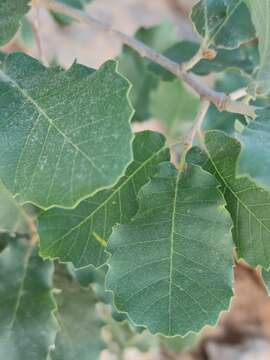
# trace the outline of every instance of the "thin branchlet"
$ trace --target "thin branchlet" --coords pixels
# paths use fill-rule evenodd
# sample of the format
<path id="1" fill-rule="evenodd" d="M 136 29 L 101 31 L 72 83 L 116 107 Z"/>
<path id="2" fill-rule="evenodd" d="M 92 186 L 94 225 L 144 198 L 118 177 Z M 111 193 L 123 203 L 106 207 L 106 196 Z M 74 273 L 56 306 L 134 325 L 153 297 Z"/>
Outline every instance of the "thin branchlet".
<path id="1" fill-rule="evenodd" d="M 226 111 L 245 115 L 254 118 L 256 109 L 254 106 L 238 101 L 223 93 L 214 90 L 204 83 L 196 76 L 186 71 L 185 67 L 182 67 L 177 63 L 164 56 L 133 37 L 114 29 L 109 25 L 104 22 L 93 17 L 85 11 L 79 10 L 54 0 L 35 0 L 36 3 L 37 1 L 47 9 L 58 12 L 71 17 L 79 22 L 85 23 L 98 29 L 106 32 L 117 37 L 124 44 L 130 47 L 141 55 L 158 64 L 182 80 L 198 93 L 200 97 L 206 99 L 217 107 L 219 111 Z M 188 67 L 190 71 L 190 66 L 188 66 Z"/>

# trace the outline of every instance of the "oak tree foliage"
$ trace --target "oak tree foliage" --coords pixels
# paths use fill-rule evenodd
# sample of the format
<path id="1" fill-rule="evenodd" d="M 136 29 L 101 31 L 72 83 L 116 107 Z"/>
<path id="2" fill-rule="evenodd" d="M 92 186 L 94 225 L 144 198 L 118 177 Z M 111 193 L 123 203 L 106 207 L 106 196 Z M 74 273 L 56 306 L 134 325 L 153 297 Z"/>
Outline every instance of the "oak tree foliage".
<path id="1" fill-rule="evenodd" d="M 92 69 L 75 61 L 67 70 L 56 64 L 46 65 L 23 52 L 0 53 L 0 358 L 11 360 L 97 359 L 105 348 L 120 354 L 126 346 L 136 346 L 142 351 L 152 345 L 169 343 L 163 336 L 189 335 L 193 338 L 205 325 L 215 325 L 221 312 L 229 309 L 233 290 L 233 255 L 254 267 L 261 267 L 265 284 L 269 287 L 270 252 L 270 0 L 200 0 L 193 7 L 190 18 L 197 36 L 197 41 L 180 40 L 172 26 L 167 23 L 139 29 L 133 39 L 121 35 L 125 44 L 116 59 L 109 59 L 98 69 Z M 86 15 L 89 0 L 43 0 L 38 3 L 25 0 L 1 0 L 0 5 L 0 46 L 19 39 L 18 34 L 26 21 L 31 28 L 31 18 L 26 18 L 31 6 L 43 6 L 49 10 L 63 31 L 75 20 L 91 22 L 91 16 Z M 161 132 L 146 130 L 134 134 L 133 129 L 137 126 L 148 128 L 147 120 L 157 118 Z M 211 75 L 213 85 L 211 89 L 205 83 L 204 75 Z M 55 3 L 67 10 L 62 13 L 55 11 Z M 142 345 L 141 332 L 148 343 Z M 110 340 L 101 334 L 111 332 Z M 181 338 L 176 337 L 170 340 L 181 342 Z"/>

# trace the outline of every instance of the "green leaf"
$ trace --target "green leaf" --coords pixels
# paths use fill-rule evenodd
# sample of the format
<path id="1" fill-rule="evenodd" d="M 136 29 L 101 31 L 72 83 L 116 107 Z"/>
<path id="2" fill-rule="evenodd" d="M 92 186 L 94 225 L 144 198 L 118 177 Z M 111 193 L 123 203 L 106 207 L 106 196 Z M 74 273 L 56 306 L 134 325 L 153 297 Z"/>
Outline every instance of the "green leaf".
<path id="1" fill-rule="evenodd" d="M 117 223 L 127 222 L 137 212 L 137 201 L 136 196 L 141 186 L 145 184 L 156 169 L 156 165 L 161 162 L 169 159 L 169 152 L 165 145 L 165 138 L 161 134 L 153 132 L 147 131 L 136 135 L 133 144 L 134 160 L 127 169 L 125 174 L 113 188 L 102 191 L 80 203 L 78 207 L 73 210 L 53 209 L 42 214 L 39 218 L 39 231 L 41 242 L 41 254 L 46 257 L 60 258 L 61 261 L 71 261 L 77 268 L 92 264 L 97 267 L 102 266 L 108 257 L 104 251 L 113 226 Z"/>
<path id="2" fill-rule="evenodd" d="M 129 83 L 119 75 L 114 61 L 109 61 L 96 71 L 75 63 L 68 71 L 57 68 L 47 68 L 29 56 L 20 53 L 16 53 L 7 57 L 0 69 L 0 114 L 1 118 L 0 129 L 0 177 L 7 188 L 14 194 L 18 195 L 21 202 L 32 202 L 43 209 L 56 205 L 70 208 L 84 198 L 103 188 L 111 186 L 116 182 L 131 159 L 131 138 L 130 119 L 132 111 L 126 95 L 129 89 Z"/>
<path id="3" fill-rule="evenodd" d="M 0 341 L 0 358 L 10 360 L 19 360 L 23 359 L 32 360 L 46 360 L 48 355 L 49 349 L 54 343 L 57 328 L 56 321 L 52 313 L 55 309 L 55 304 L 51 294 L 52 284 L 53 264 L 49 261 L 45 261 L 38 256 L 37 252 L 37 248 L 33 248 L 25 239 L 21 238 L 14 239 L 10 239 L 7 246 L 0 254 Z"/>
<path id="4" fill-rule="evenodd" d="M 28 216 L 22 207 L 14 200 L 12 196 L 3 185 L 0 180 L 0 233 L 5 233 L 26 235 L 30 232 L 29 225 L 29 221 Z"/>
<path id="5" fill-rule="evenodd" d="M 256 81 L 250 85 L 250 92 L 259 95 L 263 95 L 269 93 L 270 89 L 270 25 L 269 27 L 270 19 L 270 0 L 246 0 L 251 12 L 252 20 L 254 24 L 259 42 L 260 63 L 257 74 Z"/>
<path id="6" fill-rule="evenodd" d="M 81 288 L 65 273 L 57 271 L 55 279 L 55 286 L 61 290 L 56 296 L 58 307 L 56 315 L 60 326 L 60 330 L 57 335 L 55 346 L 55 350 L 51 352 L 51 360 L 98 360 L 99 356 L 105 345 L 101 338 L 101 328 L 104 324 L 99 317 L 96 307 L 97 300 L 93 291 L 91 288 Z"/>
<path id="7" fill-rule="evenodd" d="M 200 0 L 193 8 L 191 15 L 191 18 L 197 31 L 203 39 L 203 47 L 207 48 L 211 46 L 218 46 L 231 49 L 239 47 L 240 44 L 249 40 L 255 37 L 254 27 L 253 27 L 248 9 L 243 0 Z"/>
<path id="8" fill-rule="evenodd" d="M 199 103 L 199 99 L 195 97 L 192 93 L 187 90 L 182 83 L 182 82 L 177 79 L 172 82 L 168 82 L 160 81 L 160 82 L 156 90 L 153 91 L 150 96 L 150 109 L 151 113 L 154 117 L 159 119 L 169 128 L 175 123 L 181 121 L 193 120 L 196 115 L 198 109 Z"/>
<path id="9" fill-rule="evenodd" d="M 20 38 L 21 42 L 27 47 L 30 48 L 35 44 L 35 36 L 32 24 L 28 19 L 26 16 L 22 18 L 21 23 L 20 34 Z"/>
<path id="10" fill-rule="evenodd" d="M 72 264 L 68 262 L 68 268 L 72 275 L 75 280 L 83 287 L 87 287 L 92 284 L 98 301 L 111 306 L 111 315 L 114 320 L 121 322 L 127 319 L 126 314 L 120 313 L 117 311 L 113 302 L 113 298 L 112 293 L 106 290 L 105 285 L 105 277 L 108 269 L 107 264 L 97 269 L 91 265 L 81 268 L 74 268 Z"/>
<path id="11" fill-rule="evenodd" d="M 0 5 L 0 45 L 4 45 L 6 43 L 14 36 L 18 29 L 20 25 L 20 21 L 23 16 L 28 12 L 29 8 L 28 4 L 30 0 L 1 0 Z"/>
<path id="12" fill-rule="evenodd" d="M 188 161 L 202 166 L 206 170 L 215 175 L 221 184 L 224 196 L 227 202 L 227 207 L 232 217 L 234 223 L 233 236 L 237 249 L 238 258 L 243 258 L 251 265 L 255 267 L 260 265 L 267 269 L 270 264 L 270 193 L 259 187 L 247 177 L 236 178 L 236 169 L 237 163 L 241 149 L 241 144 L 236 140 L 219 131 L 210 131 L 205 134 L 205 146 L 207 153 L 203 152 L 198 148 L 193 148 L 189 153 L 187 157 Z"/>
<path id="13" fill-rule="evenodd" d="M 86 4 L 91 2 L 93 0 L 58 0 L 59 2 L 69 6 L 71 6 L 77 9 L 82 10 L 85 6 Z M 67 16 L 60 13 L 54 12 L 52 12 L 52 14 L 56 21 L 61 25 L 65 26 L 70 25 L 73 21 L 73 19 Z"/>
<path id="14" fill-rule="evenodd" d="M 270 107 L 258 111 L 255 121 L 250 121 L 249 125 L 237 136 L 243 145 L 239 161 L 238 172 L 242 175 L 248 175 L 260 185 L 270 190 L 270 163 L 269 150 L 270 136 Z"/>
<path id="15" fill-rule="evenodd" d="M 206 324 L 215 324 L 221 310 L 227 309 L 232 293 L 232 244 L 230 232 L 231 226 L 231 219 L 225 208 L 225 201 L 217 188 L 218 184 L 214 177 L 196 166 L 191 166 L 183 173 L 178 173 L 171 163 L 162 163 L 159 175 L 139 191 L 139 210 L 130 224 L 116 226 L 110 238 L 108 249 L 112 256 L 109 261 L 109 271 L 107 277 L 107 288 L 113 292 L 115 304 L 118 310 L 122 312 L 127 312 L 131 320 L 136 324 L 148 327 L 151 333 L 161 333 L 167 336 L 183 335 L 190 331 L 198 331 Z"/>
<path id="16" fill-rule="evenodd" d="M 136 52 L 132 49 L 124 45 L 121 55 L 118 57 L 119 63 L 119 71 L 128 78 L 132 85 L 130 96 L 131 101 L 136 111 L 134 118 L 139 121 L 145 120 L 151 116 L 149 109 L 149 99 L 151 91 L 157 87 L 159 80 L 148 70 L 149 60 L 143 58 Z M 149 28 L 140 28 L 134 36 L 140 41 L 151 47 L 157 51 L 162 52 L 164 51 L 177 41 L 176 35 L 172 28 L 171 24 L 166 23 Z"/>
<path id="17" fill-rule="evenodd" d="M 226 49 L 216 49 L 217 53 L 216 57 L 212 60 L 202 60 L 192 68 L 192 72 L 198 75 L 207 75 L 211 73 L 218 73 L 233 68 L 238 69 L 249 74 L 251 74 L 259 63 L 259 56 L 257 44 L 244 44 L 235 49 L 230 50 Z M 199 49 L 199 44 L 189 41 L 182 41 L 172 46 L 165 51 L 164 55 L 173 61 L 181 64 L 191 59 Z M 175 76 L 159 65 L 150 63 L 149 70 L 162 77 L 165 81 L 175 79 Z"/>

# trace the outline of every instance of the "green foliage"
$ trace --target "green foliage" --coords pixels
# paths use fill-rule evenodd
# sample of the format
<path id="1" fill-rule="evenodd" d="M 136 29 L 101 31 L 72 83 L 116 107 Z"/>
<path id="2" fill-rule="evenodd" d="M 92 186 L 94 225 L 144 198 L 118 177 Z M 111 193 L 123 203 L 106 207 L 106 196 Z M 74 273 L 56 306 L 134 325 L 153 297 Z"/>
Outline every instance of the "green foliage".
<path id="1" fill-rule="evenodd" d="M 22 202 L 30 201 L 45 208 L 57 205 L 68 207 L 74 206 L 80 200 L 102 188 L 110 186 L 116 182 L 131 159 L 131 150 L 130 146 L 131 134 L 129 121 L 132 111 L 127 98 L 129 84 L 117 73 L 115 62 L 109 61 L 97 71 L 75 64 L 67 71 L 56 68 L 48 69 L 27 55 L 17 53 L 7 57 L 0 69 L 0 104 L 1 108 L 0 143 L 0 176 L 5 186 L 14 194 L 18 194 Z"/>
<path id="2" fill-rule="evenodd" d="M 156 89 L 151 93 L 150 98 L 150 109 L 152 116 L 153 116 L 159 119 L 169 128 L 170 128 L 175 124 L 181 121 L 188 121 L 193 120 L 196 115 L 198 109 L 199 103 L 199 99 L 189 92 L 179 80 L 175 78 L 175 80 L 171 82 L 167 82 L 161 81 Z"/>
<path id="3" fill-rule="evenodd" d="M 270 17 L 270 4 L 269 0 L 246 0 L 247 3 L 251 11 L 252 20 L 254 24 L 259 42 L 260 64 L 258 69 L 255 83 L 251 84 L 250 89 L 251 93 L 257 95 L 264 95 L 269 93 L 270 89 L 270 63 L 269 59 L 270 55 L 270 33 L 269 29 Z"/>
<path id="4" fill-rule="evenodd" d="M 191 18 L 197 31 L 203 39 L 203 47 L 207 48 L 211 46 L 217 46 L 231 49 L 236 48 L 241 44 L 255 37 L 254 30 L 248 9 L 242 0 L 200 0 L 193 8 Z"/>
<path id="5" fill-rule="evenodd" d="M 159 81 L 148 69 L 150 61 L 143 58 L 131 48 L 124 46 L 121 54 L 118 58 L 119 62 L 119 71 L 129 79 L 132 84 L 132 88 L 130 94 L 130 98 L 136 112 L 134 116 L 135 120 L 140 121 L 144 120 L 150 117 L 149 104 L 149 99 L 151 91 L 157 88 Z M 164 24 L 150 28 L 140 28 L 135 35 L 136 38 L 157 51 L 162 52 L 166 50 L 177 41 L 176 35 L 173 30 L 171 24 L 164 23 Z"/>
<path id="6" fill-rule="evenodd" d="M 97 267 L 103 265 L 107 257 L 104 251 L 113 226 L 117 223 L 126 222 L 136 213 L 137 207 L 136 196 L 141 186 L 145 184 L 154 172 L 158 163 L 169 159 L 169 153 L 165 146 L 165 140 L 163 136 L 157 133 L 151 132 L 143 132 L 136 136 L 133 143 L 134 160 L 127 169 L 125 174 L 113 188 L 102 191 L 84 201 L 75 210 L 53 209 L 44 213 L 39 218 L 39 231 L 41 239 L 41 252 L 44 257 L 57 257 L 64 261 L 72 261 L 76 267 L 81 267 L 92 264 Z"/>
<path id="7" fill-rule="evenodd" d="M 270 159 L 269 152 L 264 150 L 268 148 L 270 141 L 270 108 L 266 108 L 262 110 L 257 112 L 257 116 L 256 121 L 251 121 L 245 129 L 238 136 L 243 145 L 240 157 L 239 168 L 239 172 L 242 174 L 248 175 L 256 180 L 260 185 L 270 189 Z"/>
<path id="8" fill-rule="evenodd" d="M 28 217 L 26 213 L 23 208 L 18 205 L 11 195 L 3 185 L 0 181 L 0 233 L 5 233 L 27 235 L 29 232 Z"/>
<path id="9" fill-rule="evenodd" d="M 208 131 L 205 136 L 205 152 L 197 148 L 192 149 L 188 155 L 189 161 L 201 166 L 208 171 L 217 177 L 222 187 L 222 191 L 226 200 L 228 209 L 234 222 L 233 236 L 237 249 L 238 256 L 245 259 L 250 265 L 255 266 L 260 265 L 268 269 L 270 262 L 270 197 L 270 193 L 259 187 L 247 177 L 236 178 L 236 167 L 241 147 L 240 143 L 236 140 L 219 131 Z"/>
<path id="10" fill-rule="evenodd" d="M 237 259 L 242 258 L 252 266 L 262 266 L 262 275 L 269 289 L 270 247 L 270 179 L 269 34 L 270 0 L 199 0 L 192 10 L 191 19 L 201 39 L 200 43 L 179 39 L 170 24 L 138 29 L 135 40 L 120 34 L 131 47 L 124 46 L 117 60 L 109 60 L 97 70 L 75 63 L 68 69 L 44 65 L 24 53 L 0 54 L 0 358 L 11 360 L 54 360 L 99 359 L 104 348 L 121 360 L 127 347 L 135 347 L 141 352 L 157 347 L 177 352 L 196 343 L 201 329 L 208 324 L 215 325 L 221 311 L 228 309 L 232 294 L 233 249 L 235 245 Z M 28 1 L 2 0 L 0 6 L 0 46 L 10 41 L 22 21 L 21 36 L 25 47 L 30 47 L 34 38 L 30 23 L 26 19 Z M 57 0 L 81 11 L 89 0 Z M 204 118 L 199 110 L 200 97 L 211 102 Z M 52 13 L 56 20 L 63 25 L 71 24 L 71 19 L 65 15 Z M 80 11 L 75 13 L 82 22 L 92 20 Z M 159 132 L 147 130 L 132 134 L 133 129 L 148 129 L 154 125 Z M 256 106 L 256 117 L 252 120 L 244 114 L 252 114 L 251 105 Z M 155 121 L 130 125 L 131 119 L 140 122 L 150 119 Z M 38 6 L 47 6 L 45 1 Z"/>
<path id="11" fill-rule="evenodd" d="M 231 288 L 232 274 L 232 243 L 230 235 L 231 221 L 229 215 L 225 209 L 225 202 L 217 188 L 218 184 L 214 177 L 195 166 L 190 166 L 184 173 L 178 172 L 170 163 L 164 163 L 160 169 L 160 173 L 139 192 L 139 211 L 130 224 L 126 224 L 115 227 L 109 242 L 108 250 L 112 255 L 109 261 L 109 271 L 107 279 L 107 287 L 114 292 L 116 306 L 118 310 L 127 312 L 134 323 L 145 326 L 153 333 L 160 333 L 170 336 L 178 334 L 184 335 L 189 331 L 199 331 L 205 322 L 215 324 L 220 311 L 227 308 L 232 294 Z M 204 252 L 200 251 L 202 246 L 206 248 Z"/>
<path id="12" fill-rule="evenodd" d="M 44 261 L 37 253 L 37 248 L 32 246 L 25 238 L 9 238 L 8 244 L 0 254 L 0 309 L 0 359 L 17 360 L 25 359 L 34 360 L 38 359 L 42 360 L 46 360 L 49 352 L 49 348 L 54 344 L 57 327 L 56 321 L 52 313 L 55 309 L 55 305 L 51 294 L 52 284 L 53 264 L 49 261 Z"/>
<path id="13" fill-rule="evenodd" d="M 203 76 L 212 73 L 218 73 L 233 68 L 238 69 L 249 74 L 253 73 L 255 68 L 259 63 L 259 57 L 258 48 L 256 43 L 246 43 L 234 49 L 216 49 L 217 53 L 216 57 L 211 60 L 202 59 L 190 70 L 195 74 Z M 173 45 L 164 52 L 164 56 L 180 64 L 182 64 L 191 59 L 199 49 L 200 45 L 197 43 L 189 41 L 183 41 Z M 149 69 L 157 75 L 168 81 L 176 77 L 167 71 L 167 70 L 156 64 L 150 64 Z"/>
<path id="14" fill-rule="evenodd" d="M 3 45 L 9 41 L 15 34 L 20 26 L 20 22 L 23 16 L 28 12 L 29 8 L 28 4 L 30 0 L 1 0 L 0 5 L 0 45 Z"/>
<path id="15" fill-rule="evenodd" d="M 51 353 L 51 360 L 72 360 L 76 359 L 85 360 L 91 359 L 95 360 L 99 359 L 100 352 L 104 349 L 105 345 L 101 338 L 101 329 L 103 323 L 97 312 L 96 306 L 97 300 L 92 288 L 80 288 L 61 267 L 56 271 L 55 280 L 55 285 L 60 292 L 55 296 L 58 306 L 56 314 L 59 324 L 60 330 L 57 335 L 55 348 Z"/>

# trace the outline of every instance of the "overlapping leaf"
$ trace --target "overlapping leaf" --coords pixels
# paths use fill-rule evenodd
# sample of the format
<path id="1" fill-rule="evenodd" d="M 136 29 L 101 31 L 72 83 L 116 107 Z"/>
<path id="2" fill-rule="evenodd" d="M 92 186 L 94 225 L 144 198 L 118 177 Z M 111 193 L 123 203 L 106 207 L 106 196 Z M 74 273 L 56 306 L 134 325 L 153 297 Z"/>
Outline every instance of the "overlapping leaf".
<path id="1" fill-rule="evenodd" d="M 75 64 L 67 71 L 56 68 L 48 69 L 32 58 L 24 54 L 16 53 L 7 57 L 0 69 L 0 153 L 0 177 L 7 188 L 14 194 L 18 194 L 23 202 L 30 201 L 45 208 L 55 205 L 72 207 L 82 199 L 102 188 L 111 186 L 116 182 L 131 159 L 131 131 L 129 122 L 132 112 L 127 96 L 130 84 L 117 73 L 115 61 L 108 61 L 97 71 Z"/>
<path id="2" fill-rule="evenodd" d="M 0 181 L 0 233 L 4 233 L 17 234 L 27 235 L 30 231 L 29 226 L 28 217 L 23 208 L 20 207 Z"/>
<path id="3" fill-rule="evenodd" d="M 270 89 L 270 0 L 246 0 L 251 12 L 252 20 L 254 24 L 259 42 L 260 62 L 256 81 L 250 88 L 251 92 L 254 92 L 260 95 L 269 93 Z"/>
<path id="4" fill-rule="evenodd" d="M 98 314 L 96 307 L 97 300 L 93 291 L 91 288 L 83 289 L 77 284 L 65 273 L 57 270 L 55 278 L 55 286 L 61 290 L 56 296 L 58 307 L 56 314 L 60 328 L 56 338 L 55 348 L 50 355 L 52 360 L 99 360 L 100 352 L 104 349 L 105 345 L 101 338 L 101 328 L 103 324 Z"/>
<path id="5" fill-rule="evenodd" d="M 234 239 L 237 249 L 238 256 L 245 259 L 250 265 L 255 266 L 260 265 L 267 269 L 270 264 L 270 193 L 259 187 L 247 177 L 236 178 L 236 167 L 241 147 L 240 143 L 235 139 L 231 138 L 220 131 L 208 131 L 205 136 L 206 153 L 197 148 L 193 148 L 188 155 L 188 161 L 201 165 L 206 170 L 215 175 L 222 185 L 224 196 L 227 202 L 227 207 L 232 217 L 234 223 L 233 234 Z"/>
<path id="6" fill-rule="evenodd" d="M 191 166 L 183 173 L 178 173 L 170 163 L 163 163 L 160 172 L 152 181 L 143 187 L 139 194 L 139 211 L 130 224 L 116 226 L 110 238 L 108 249 L 112 256 L 109 261 L 109 270 L 107 278 L 107 288 L 113 291 L 116 306 L 119 311 L 127 312 L 130 318 L 137 324 L 148 327 L 152 333 L 161 333 L 168 336 L 172 336 L 178 334 L 183 335 L 190 331 L 197 331 L 207 324 L 214 324 L 221 310 L 227 309 L 232 293 L 231 287 L 232 275 L 232 258 L 231 219 L 225 208 L 225 201 L 217 188 L 218 184 L 214 177 L 196 166 Z"/>
<path id="7" fill-rule="evenodd" d="M 27 0 L 1 0 L 0 5 L 0 45 L 4 45 L 7 42 L 14 36 L 20 25 L 20 21 L 23 16 L 28 12 L 29 8 L 28 3 L 31 1 Z"/>
<path id="8" fill-rule="evenodd" d="M 37 249 L 26 243 L 25 239 L 19 238 L 16 239 L 12 238 L 5 249 L 0 254 L 0 359 L 17 360 L 25 359 L 32 360 L 46 360 L 48 355 L 49 349 L 54 343 L 57 327 L 56 321 L 52 314 L 55 309 L 55 305 L 51 295 L 53 266 L 51 262 L 42 260 L 37 253 Z"/>
<path id="9" fill-rule="evenodd" d="M 204 47 L 214 46 L 218 46 L 226 48 L 237 48 L 240 44 L 249 40 L 255 37 L 255 32 L 253 27 L 248 9 L 243 0 L 200 0 L 193 8 L 191 18 L 197 31 L 203 38 L 203 43 Z"/>
<path id="10" fill-rule="evenodd" d="M 251 121 L 247 127 L 238 136 L 243 145 L 240 156 L 239 169 L 240 174 L 248 175 L 257 181 L 260 185 L 270 189 L 270 158 L 269 154 L 270 134 L 270 108 L 265 108 L 265 109 L 258 111 L 255 121 Z"/>
<path id="11" fill-rule="evenodd" d="M 155 170 L 157 164 L 162 161 L 168 160 L 169 156 L 169 151 L 165 147 L 165 139 L 161 134 L 147 131 L 136 135 L 133 145 L 134 160 L 128 168 L 125 174 L 112 189 L 102 191 L 84 201 L 74 210 L 53 209 L 41 215 L 39 219 L 39 230 L 41 241 L 41 252 L 44 257 L 58 257 L 63 261 L 72 261 L 76 267 L 80 267 L 92 264 L 97 267 L 101 265 L 105 262 L 107 256 L 104 252 L 112 227 L 117 223 L 127 222 L 137 212 L 137 203 L 136 196 L 141 186 L 146 183 Z"/>

